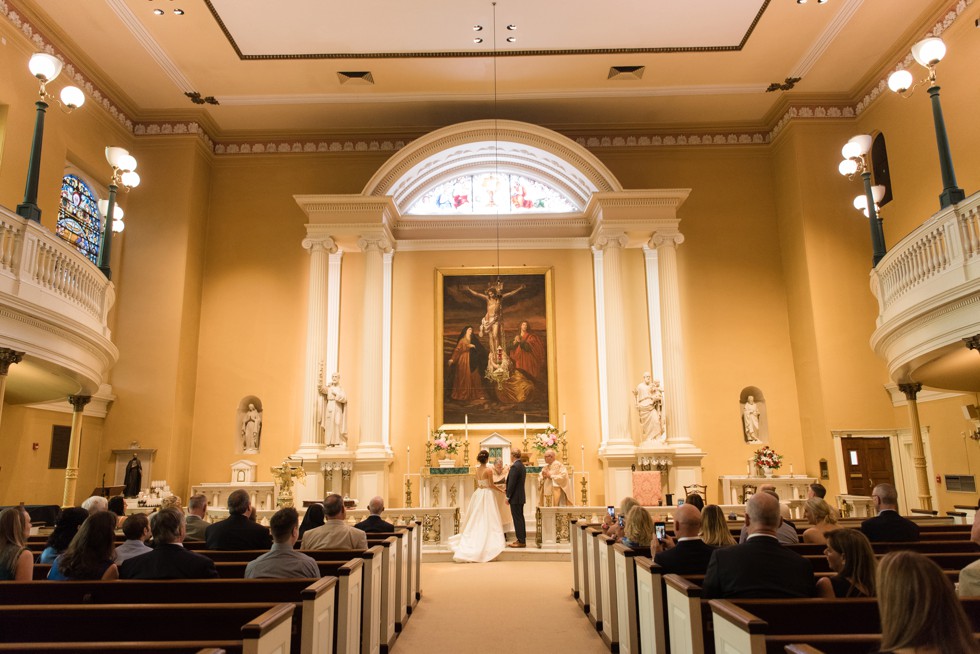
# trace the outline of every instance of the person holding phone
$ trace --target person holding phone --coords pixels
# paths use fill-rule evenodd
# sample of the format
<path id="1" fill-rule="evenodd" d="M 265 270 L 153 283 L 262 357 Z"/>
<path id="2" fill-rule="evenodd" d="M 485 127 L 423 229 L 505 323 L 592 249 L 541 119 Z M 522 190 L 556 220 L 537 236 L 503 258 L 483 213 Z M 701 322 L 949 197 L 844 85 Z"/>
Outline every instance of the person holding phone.
<path id="1" fill-rule="evenodd" d="M 645 553 L 650 550 L 654 530 L 653 521 L 648 511 L 642 506 L 637 505 L 630 510 L 624 521 L 624 536 L 621 543 L 634 550 Z"/>
<path id="2" fill-rule="evenodd" d="M 652 548 L 655 562 L 663 568 L 665 574 L 704 574 L 714 548 L 704 543 L 699 534 L 701 527 L 701 512 L 692 504 L 686 504 L 677 508 L 674 514 L 674 530 L 676 541 L 665 535 Z"/>

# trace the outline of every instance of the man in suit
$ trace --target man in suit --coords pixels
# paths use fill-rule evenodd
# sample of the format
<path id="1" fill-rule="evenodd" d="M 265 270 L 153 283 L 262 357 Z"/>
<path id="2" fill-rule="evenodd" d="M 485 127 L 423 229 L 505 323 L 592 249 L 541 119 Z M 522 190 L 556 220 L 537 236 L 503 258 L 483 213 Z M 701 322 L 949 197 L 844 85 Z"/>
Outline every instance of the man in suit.
<path id="1" fill-rule="evenodd" d="M 957 592 L 960 597 L 971 597 L 980 596 L 980 558 L 962 569 L 959 575 L 959 581 L 957 585 Z M 973 524 L 971 531 L 971 542 L 980 545 L 980 519 L 975 518 Z"/>
<path id="2" fill-rule="evenodd" d="M 388 533 L 396 531 L 394 525 L 382 519 L 381 515 L 385 508 L 383 498 L 376 496 L 369 501 L 368 508 L 370 515 L 364 520 L 356 524 L 355 528 L 359 529 L 367 533 Z"/>
<path id="3" fill-rule="evenodd" d="M 188 510 L 186 516 L 186 529 L 187 533 L 186 540 L 204 541 L 206 530 L 212 523 L 206 521 L 208 502 L 206 496 L 202 494 L 197 494 L 190 497 L 188 501 Z"/>
<path id="4" fill-rule="evenodd" d="M 346 524 L 346 513 L 343 498 L 337 494 L 330 494 L 323 501 L 325 523 L 321 526 L 306 532 L 303 537 L 303 550 L 348 549 L 367 549 L 367 539 L 364 531 Z"/>
<path id="5" fill-rule="evenodd" d="M 903 517 L 898 514 L 897 492 L 894 486 L 887 483 L 877 485 L 873 490 L 872 496 L 877 515 L 862 522 L 861 530 L 871 542 L 907 542 L 919 540 L 919 528 L 914 522 Z"/>
<path id="6" fill-rule="evenodd" d="M 714 548 L 704 543 L 699 534 L 702 522 L 700 511 L 691 504 L 686 503 L 674 512 L 674 530 L 676 541 L 667 536 L 661 544 L 654 543 L 653 549 L 663 548 L 655 553 L 654 561 L 663 568 L 665 574 L 700 575 L 705 573 Z"/>
<path id="7" fill-rule="evenodd" d="M 779 501 L 769 493 L 757 493 L 750 498 L 746 505 L 746 520 L 749 534 L 746 542 L 735 546 L 716 549 L 711 556 L 702 588 L 702 597 L 706 599 L 717 598 L 767 598 L 814 597 L 816 589 L 812 566 L 809 561 L 779 543 L 776 533 L 780 523 Z"/>
<path id="8" fill-rule="evenodd" d="M 151 519 L 151 530 L 156 546 L 151 552 L 126 560 L 120 568 L 120 579 L 196 579 L 217 578 L 218 574 L 214 564 L 209 558 L 185 549 L 182 544 L 186 531 L 183 514 L 178 509 L 166 508 L 154 513 Z"/>
<path id="9" fill-rule="evenodd" d="M 508 547 L 519 548 L 526 548 L 526 525 L 524 517 L 524 506 L 526 502 L 525 489 L 526 472 L 521 457 L 521 452 L 518 448 L 512 451 L 513 462 L 508 473 L 506 484 L 506 494 L 507 502 L 510 508 L 515 531 L 515 540 L 508 545 Z"/>
<path id="10" fill-rule="evenodd" d="M 267 528 L 251 520 L 252 515 L 255 509 L 250 504 L 250 499 L 247 491 L 241 489 L 231 492 L 228 498 L 229 517 L 206 528 L 205 535 L 207 550 L 269 550 L 272 544 L 271 534 Z"/>

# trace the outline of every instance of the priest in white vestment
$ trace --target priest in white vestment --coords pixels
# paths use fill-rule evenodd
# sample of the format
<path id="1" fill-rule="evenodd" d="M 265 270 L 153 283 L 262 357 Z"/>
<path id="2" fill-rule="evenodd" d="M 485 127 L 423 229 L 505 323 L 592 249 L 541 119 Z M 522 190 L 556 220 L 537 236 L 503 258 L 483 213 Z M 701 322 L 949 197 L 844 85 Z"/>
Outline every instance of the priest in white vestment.
<path id="1" fill-rule="evenodd" d="M 546 464 L 542 468 L 539 479 L 539 496 L 542 504 L 547 504 L 547 498 L 551 498 L 551 506 L 573 506 L 573 492 L 571 478 L 565 465 L 556 459 L 555 450 L 547 450 L 544 455 Z"/>

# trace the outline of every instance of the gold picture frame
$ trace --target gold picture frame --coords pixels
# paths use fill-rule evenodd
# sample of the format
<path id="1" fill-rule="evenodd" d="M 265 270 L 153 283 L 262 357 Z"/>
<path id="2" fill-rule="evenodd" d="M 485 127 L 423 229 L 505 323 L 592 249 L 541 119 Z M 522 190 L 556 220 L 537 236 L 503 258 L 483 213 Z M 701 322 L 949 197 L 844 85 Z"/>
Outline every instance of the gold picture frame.
<path id="1" fill-rule="evenodd" d="M 436 268 L 436 327 L 435 331 L 436 371 L 436 426 L 448 430 L 486 430 L 542 429 L 554 425 L 557 418 L 557 402 L 553 272 L 552 267 Z"/>

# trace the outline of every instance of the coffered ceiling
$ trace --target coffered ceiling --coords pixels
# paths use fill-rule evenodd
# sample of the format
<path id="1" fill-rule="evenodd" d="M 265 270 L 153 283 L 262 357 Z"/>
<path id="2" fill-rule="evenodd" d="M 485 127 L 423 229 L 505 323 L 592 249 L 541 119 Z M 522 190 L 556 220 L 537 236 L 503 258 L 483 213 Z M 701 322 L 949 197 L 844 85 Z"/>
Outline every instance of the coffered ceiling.
<path id="1" fill-rule="evenodd" d="M 69 58 L 134 121 L 195 120 L 216 140 L 275 135 L 419 134 L 451 123 L 494 116 L 530 122 L 568 132 L 602 133 L 620 130 L 771 129 L 790 103 L 855 104 L 951 6 L 951 0 L 811 0 L 802 6 L 794 0 L 612 0 L 600 3 L 577 0 L 421 0 L 415 3 L 383 0 L 8 0 L 39 32 Z M 792 89 L 767 92 L 769 85 L 799 77 Z M 213 98 L 218 104 L 194 104 L 186 93 Z M 626 73 L 610 76 L 612 67 L 626 67 Z"/>

